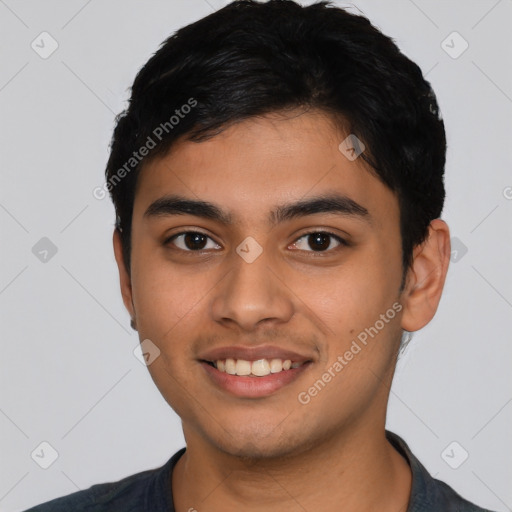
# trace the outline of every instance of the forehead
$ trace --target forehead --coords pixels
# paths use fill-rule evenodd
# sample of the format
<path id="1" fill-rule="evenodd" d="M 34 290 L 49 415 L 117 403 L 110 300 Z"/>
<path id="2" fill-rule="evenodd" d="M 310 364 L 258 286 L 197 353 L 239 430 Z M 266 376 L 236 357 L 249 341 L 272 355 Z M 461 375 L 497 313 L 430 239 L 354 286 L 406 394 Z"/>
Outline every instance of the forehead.
<path id="1" fill-rule="evenodd" d="M 329 117 L 318 111 L 303 113 L 273 114 L 241 121 L 226 128 L 220 133 L 200 143 L 183 140 L 178 141 L 165 156 L 153 159 L 144 167 L 139 177 L 134 208 L 134 217 L 142 216 L 151 203 L 167 195 L 174 195 L 207 201 L 218 205 L 242 222 L 270 212 L 278 204 L 302 200 L 314 196 L 336 193 L 348 197 L 370 210 L 397 210 L 396 196 L 368 169 L 362 158 L 348 159 L 345 145 L 340 146 L 349 135 L 336 126 Z"/>

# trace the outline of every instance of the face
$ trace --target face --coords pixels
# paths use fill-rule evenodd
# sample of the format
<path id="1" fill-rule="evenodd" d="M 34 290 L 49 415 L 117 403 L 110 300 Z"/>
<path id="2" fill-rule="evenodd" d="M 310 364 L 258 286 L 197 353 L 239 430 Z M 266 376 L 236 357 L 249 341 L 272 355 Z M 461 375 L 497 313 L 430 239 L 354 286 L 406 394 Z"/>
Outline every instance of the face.
<path id="1" fill-rule="evenodd" d="M 401 291 L 402 257 L 397 196 L 366 169 L 361 158 L 349 159 L 338 147 L 347 135 L 337 130 L 327 117 L 317 112 L 284 116 L 277 114 L 245 120 L 202 143 L 180 141 L 166 156 L 152 161 L 141 172 L 133 206 L 131 276 L 123 268 L 118 239 L 116 247 L 125 304 L 136 321 L 141 340 L 149 340 L 150 353 L 159 354 L 147 368 L 161 393 L 182 419 L 187 445 L 194 441 L 228 454 L 267 457 L 296 454 L 343 432 L 383 423 L 390 384 L 407 304 Z"/>

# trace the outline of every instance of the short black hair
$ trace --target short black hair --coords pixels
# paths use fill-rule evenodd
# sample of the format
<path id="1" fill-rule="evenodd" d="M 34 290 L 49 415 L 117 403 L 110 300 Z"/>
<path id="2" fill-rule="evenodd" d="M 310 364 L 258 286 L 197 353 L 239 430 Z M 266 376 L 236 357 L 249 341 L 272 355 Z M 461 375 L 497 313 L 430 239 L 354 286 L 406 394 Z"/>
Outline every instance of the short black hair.
<path id="1" fill-rule="evenodd" d="M 435 94 L 417 65 L 400 52 L 393 40 L 383 34 L 364 16 L 353 14 L 326 1 L 303 7 L 291 0 L 273 0 L 263 3 L 252 0 L 236 0 L 225 7 L 179 30 L 167 39 L 138 73 L 133 84 L 128 108 L 117 117 L 106 171 L 107 187 L 114 203 L 126 267 L 130 272 L 131 226 L 137 178 L 143 165 L 156 156 L 165 154 L 178 138 L 199 142 L 214 136 L 229 125 L 251 117 L 300 108 L 321 110 L 363 142 L 366 149 L 361 155 L 371 171 L 396 194 L 399 204 L 404 276 L 412 261 L 413 248 L 425 240 L 430 222 L 441 215 L 445 196 L 443 179 L 446 154 L 446 137 Z"/>

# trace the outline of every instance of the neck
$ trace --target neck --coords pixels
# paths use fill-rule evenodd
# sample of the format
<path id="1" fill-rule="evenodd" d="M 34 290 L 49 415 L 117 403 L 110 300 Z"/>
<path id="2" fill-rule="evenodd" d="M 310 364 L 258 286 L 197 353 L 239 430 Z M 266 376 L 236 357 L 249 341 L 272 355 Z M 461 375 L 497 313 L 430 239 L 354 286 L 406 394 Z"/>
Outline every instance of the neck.
<path id="1" fill-rule="evenodd" d="M 322 442 L 292 455 L 276 458 L 243 459 L 224 452 L 207 442 L 199 435 L 186 431 L 187 450 L 178 462 L 173 472 L 172 485 L 176 511 L 182 512 L 191 510 L 215 512 L 245 511 L 260 512 L 279 509 L 337 511 L 341 510 L 362 512 L 373 510 L 403 512 L 407 510 L 411 487 L 411 472 L 407 462 L 386 439 L 384 426 L 368 423 L 357 425 Z"/>

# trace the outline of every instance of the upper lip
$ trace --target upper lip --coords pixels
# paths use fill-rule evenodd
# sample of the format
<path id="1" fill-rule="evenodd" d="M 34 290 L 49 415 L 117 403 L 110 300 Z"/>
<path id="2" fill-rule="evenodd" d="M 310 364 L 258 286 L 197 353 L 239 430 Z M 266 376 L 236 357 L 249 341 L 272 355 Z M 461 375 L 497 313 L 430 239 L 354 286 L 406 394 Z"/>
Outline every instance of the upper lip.
<path id="1" fill-rule="evenodd" d="M 200 360 L 212 362 L 229 358 L 253 361 L 261 359 L 275 359 L 290 360 L 293 362 L 304 362 L 312 360 L 312 358 L 298 353 L 294 351 L 284 349 L 281 347 L 266 345 L 251 347 L 238 346 L 220 347 L 207 351 L 199 357 Z"/>

